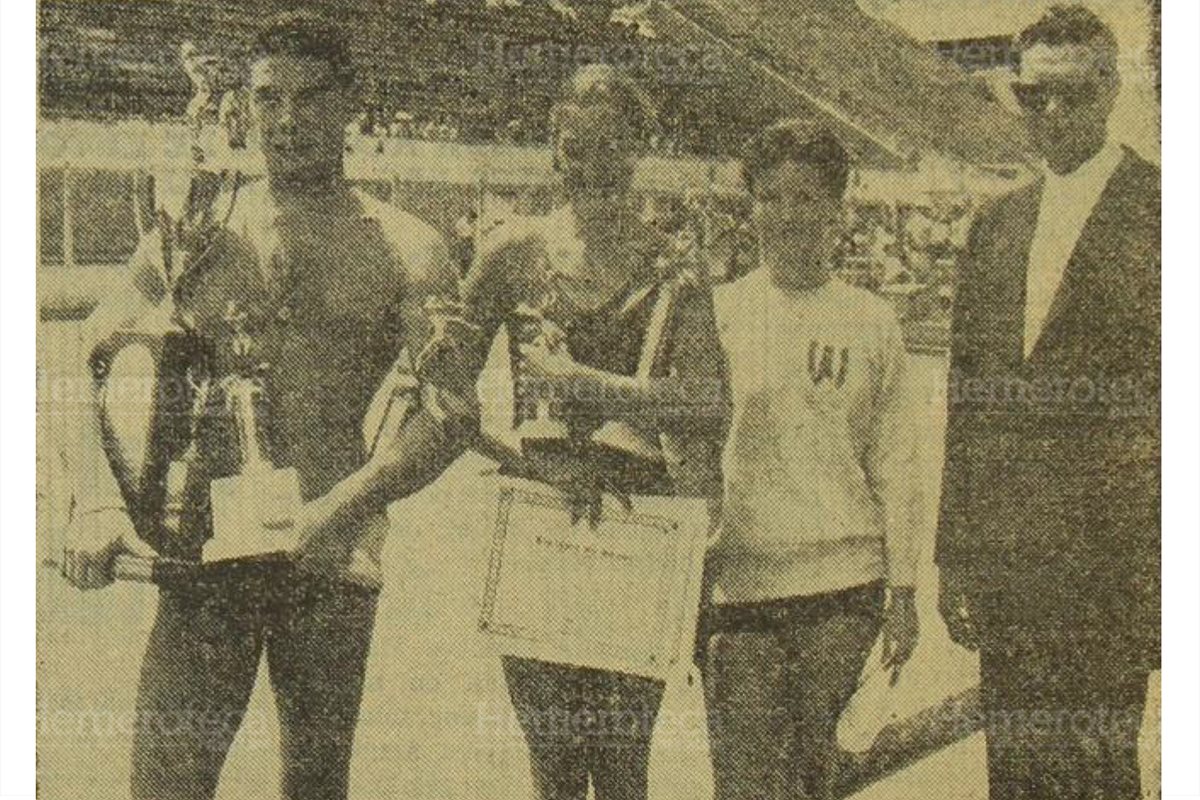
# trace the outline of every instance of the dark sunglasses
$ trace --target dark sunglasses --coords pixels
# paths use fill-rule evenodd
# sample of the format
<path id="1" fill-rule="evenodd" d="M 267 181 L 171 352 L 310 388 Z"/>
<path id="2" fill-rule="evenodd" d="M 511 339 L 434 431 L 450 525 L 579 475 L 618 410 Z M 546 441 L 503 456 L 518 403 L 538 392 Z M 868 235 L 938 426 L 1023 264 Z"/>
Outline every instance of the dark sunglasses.
<path id="1" fill-rule="evenodd" d="M 1052 101 L 1061 111 L 1070 111 L 1093 102 L 1097 98 L 1099 91 L 1098 87 L 1092 83 L 1057 84 L 1053 83 L 1025 84 L 1016 83 L 1012 88 L 1018 103 L 1025 112 L 1038 115 L 1046 113 Z"/>

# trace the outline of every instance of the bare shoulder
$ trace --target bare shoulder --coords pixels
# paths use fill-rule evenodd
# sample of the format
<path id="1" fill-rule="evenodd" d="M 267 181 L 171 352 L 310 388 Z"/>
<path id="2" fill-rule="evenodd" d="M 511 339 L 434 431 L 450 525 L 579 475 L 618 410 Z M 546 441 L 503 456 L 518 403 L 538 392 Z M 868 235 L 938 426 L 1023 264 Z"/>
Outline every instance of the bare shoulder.
<path id="1" fill-rule="evenodd" d="M 549 224 L 544 217 L 513 215 L 514 216 L 493 220 L 482 234 L 480 245 L 480 260 L 493 259 L 504 259 L 535 254 L 546 249 L 548 242 L 548 230 Z"/>
<path id="2" fill-rule="evenodd" d="M 542 263 L 548 251 L 547 221 L 540 217 L 513 216 L 492 222 L 482 235 L 477 256 L 468 275 L 466 294 L 499 291 L 501 286 L 516 288 L 533 279 L 534 268 Z"/>
<path id="3" fill-rule="evenodd" d="M 358 192 L 365 216 L 378 222 L 384 237 L 395 253 L 400 272 L 399 277 L 411 285 L 421 287 L 428 293 L 454 288 L 456 276 L 448 255 L 448 250 L 444 237 L 431 225 L 418 217 L 395 206 L 372 197 L 364 192 Z"/>

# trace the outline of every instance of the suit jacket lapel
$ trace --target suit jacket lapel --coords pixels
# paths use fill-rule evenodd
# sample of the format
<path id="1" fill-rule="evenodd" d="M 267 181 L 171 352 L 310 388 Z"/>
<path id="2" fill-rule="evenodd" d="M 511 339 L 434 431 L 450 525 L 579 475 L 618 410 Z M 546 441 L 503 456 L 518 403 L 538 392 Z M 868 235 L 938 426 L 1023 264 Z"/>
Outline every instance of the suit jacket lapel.
<path id="1" fill-rule="evenodd" d="M 991 357 L 995 366 L 1007 371 L 1016 367 L 1022 362 L 1028 262 L 1040 204 L 1042 184 L 1037 182 L 1016 192 L 1006 200 L 1007 207 L 998 215 L 1001 228 L 996 232 L 997 240 L 1003 247 L 1003 254 L 991 267 L 997 273 L 990 277 L 991 287 L 988 300 L 992 306 L 988 328 L 994 338 L 990 343 Z"/>
<path id="2" fill-rule="evenodd" d="M 1096 282 L 1104 279 L 1094 274 L 1109 258 L 1108 235 L 1115 228 L 1109 219 L 1114 205 L 1121 197 L 1122 173 L 1130 162 L 1127 152 L 1103 189 L 1082 230 L 1069 259 L 1047 315 L 1038 341 L 1032 349 L 1026 363 L 1038 360 L 1051 349 L 1084 344 L 1079 326 L 1100 309 L 1092 309 L 1085 296 L 1097 287 Z"/>

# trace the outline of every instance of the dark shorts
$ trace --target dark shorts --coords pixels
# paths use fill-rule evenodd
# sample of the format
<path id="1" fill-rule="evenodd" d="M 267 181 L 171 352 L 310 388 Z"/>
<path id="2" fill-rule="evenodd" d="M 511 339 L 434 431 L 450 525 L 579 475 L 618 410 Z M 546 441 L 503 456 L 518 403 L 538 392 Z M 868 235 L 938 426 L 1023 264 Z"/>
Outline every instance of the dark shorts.
<path id="1" fill-rule="evenodd" d="M 281 794 L 287 798 L 345 798 L 350 755 L 376 607 L 377 592 L 343 582 L 302 575 L 284 562 L 230 564 L 206 572 L 203 580 L 191 586 L 160 590 L 156 618 L 144 656 L 138 693 L 133 751 L 132 796 L 149 800 L 214 797 L 223 762 L 239 728 L 246 726 L 241 740 L 248 746 L 264 746 L 270 727 L 265 720 L 243 719 L 264 651 L 278 711 L 282 751 Z"/>

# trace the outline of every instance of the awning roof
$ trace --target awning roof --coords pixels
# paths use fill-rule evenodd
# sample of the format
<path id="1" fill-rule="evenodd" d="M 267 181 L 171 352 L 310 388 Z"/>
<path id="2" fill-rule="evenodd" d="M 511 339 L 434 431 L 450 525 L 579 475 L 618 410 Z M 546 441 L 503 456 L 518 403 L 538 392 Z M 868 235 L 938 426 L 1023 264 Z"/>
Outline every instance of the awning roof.
<path id="1" fill-rule="evenodd" d="M 986 85 L 891 25 L 864 14 L 852 0 L 658 0 L 650 10 L 660 38 L 715 53 L 730 97 L 763 98 L 785 110 L 822 117 L 837 129 L 857 156 L 867 164 L 893 167 L 913 165 L 922 153 L 933 152 L 971 163 L 988 164 L 1024 161 L 1028 148 L 1020 122 L 997 102 Z"/>

